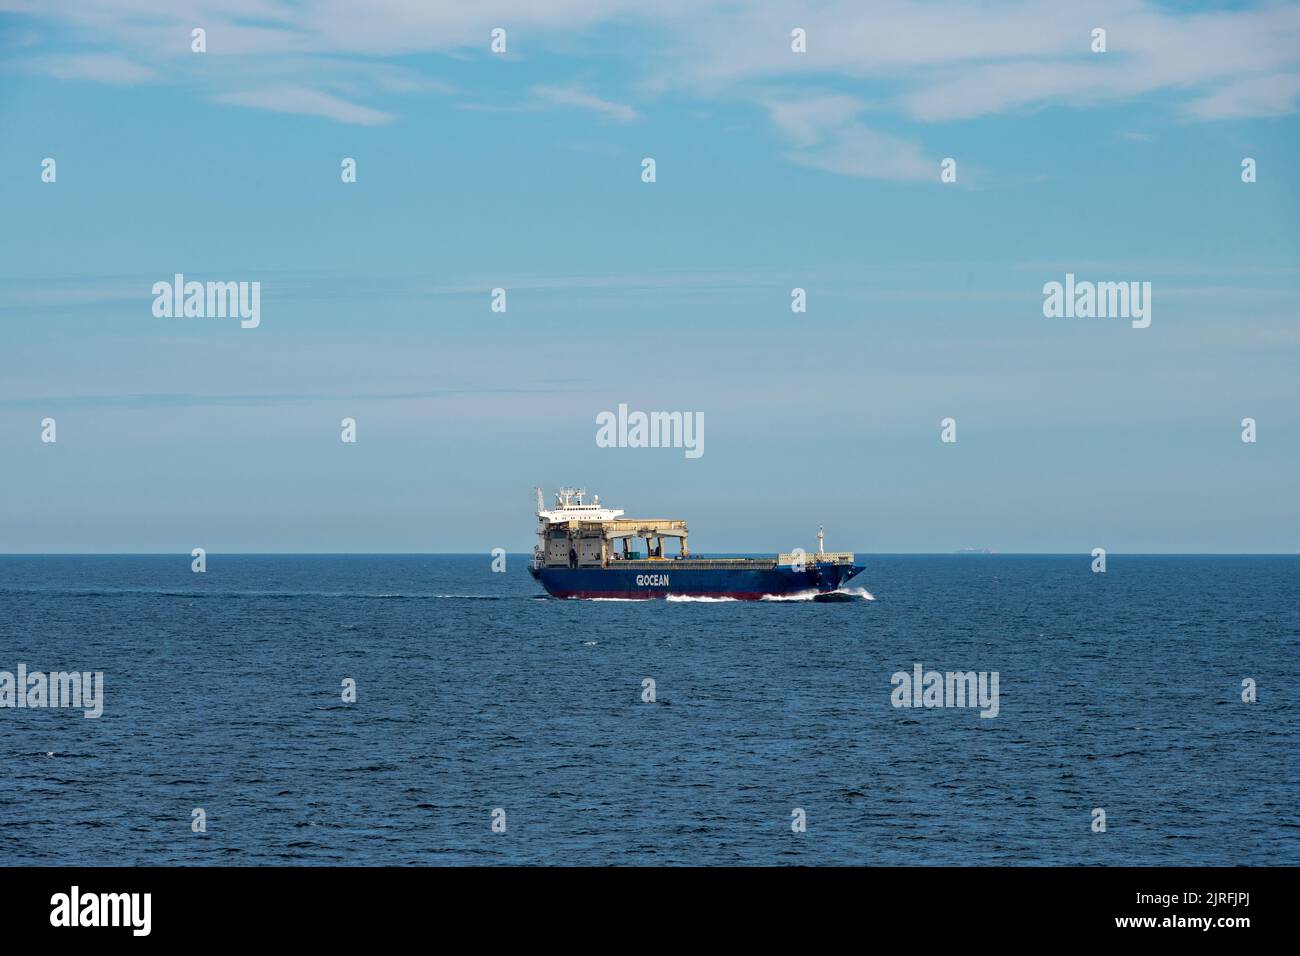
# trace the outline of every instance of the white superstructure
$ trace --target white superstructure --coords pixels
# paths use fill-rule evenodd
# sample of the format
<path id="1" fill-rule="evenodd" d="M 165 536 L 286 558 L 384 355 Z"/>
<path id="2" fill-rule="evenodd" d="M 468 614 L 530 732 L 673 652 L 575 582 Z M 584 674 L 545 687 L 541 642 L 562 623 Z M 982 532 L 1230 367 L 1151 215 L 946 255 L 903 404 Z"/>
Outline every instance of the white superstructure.
<path id="1" fill-rule="evenodd" d="M 548 526 L 573 521 L 611 521 L 624 516 L 624 510 L 604 508 L 600 504 L 598 495 L 593 496 L 592 504 L 584 502 L 585 489 L 563 488 L 556 493 L 554 509 L 545 510 L 542 488 L 537 487 L 538 542 L 534 552 L 534 566 L 540 566 L 545 552 L 545 534 Z"/>
<path id="2" fill-rule="evenodd" d="M 593 503 L 584 503 L 585 490 L 581 489 L 564 488 L 557 492 L 554 510 L 543 510 L 542 490 L 538 487 L 538 519 L 554 523 L 574 520 L 595 521 L 604 521 L 613 520 L 624 515 L 624 510 L 604 508 L 600 506 L 598 495 L 593 497 Z"/>

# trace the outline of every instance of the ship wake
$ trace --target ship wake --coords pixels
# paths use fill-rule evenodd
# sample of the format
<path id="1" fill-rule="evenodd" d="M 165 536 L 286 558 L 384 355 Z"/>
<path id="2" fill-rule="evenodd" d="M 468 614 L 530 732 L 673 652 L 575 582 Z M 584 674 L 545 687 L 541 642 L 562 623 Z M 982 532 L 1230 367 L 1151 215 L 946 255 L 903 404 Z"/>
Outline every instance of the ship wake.
<path id="1" fill-rule="evenodd" d="M 838 589 L 828 592 L 810 590 L 781 595 L 765 595 L 759 600 L 775 602 L 798 602 L 802 601 L 843 602 L 860 600 L 875 601 L 874 596 L 863 587 L 851 587 Z"/>

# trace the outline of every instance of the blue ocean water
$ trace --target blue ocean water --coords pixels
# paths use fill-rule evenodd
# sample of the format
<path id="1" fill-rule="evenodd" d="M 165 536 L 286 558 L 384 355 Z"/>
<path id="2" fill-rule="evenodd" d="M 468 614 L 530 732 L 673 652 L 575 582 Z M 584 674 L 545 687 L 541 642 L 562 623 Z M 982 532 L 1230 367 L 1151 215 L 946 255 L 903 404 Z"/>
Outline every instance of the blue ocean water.
<path id="1" fill-rule="evenodd" d="M 0 557 L 0 669 L 103 671 L 104 715 L 94 720 L 73 709 L 0 709 L 0 859 L 9 864 L 1299 864 L 1300 557 L 1110 557 L 1106 574 L 1091 574 L 1089 556 L 866 556 L 865 598 L 840 603 L 574 602 L 542 598 L 521 554 L 493 574 L 488 556 L 210 556 L 203 575 L 184 556 Z M 999 715 L 987 720 L 975 709 L 893 707 L 891 674 L 928 669 L 999 672 Z M 1258 701 L 1241 701 L 1243 678 L 1257 681 Z M 191 832 L 193 809 L 206 811 L 207 832 Z M 342 702 L 343 679 L 356 680 L 357 702 Z M 1105 810 L 1107 831 L 1092 833 L 1093 808 Z M 807 832 L 791 832 L 794 809 L 806 812 Z M 642 702 L 643 679 L 654 678 L 656 702 Z M 492 832 L 493 809 L 505 810 L 506 832 Z"/>

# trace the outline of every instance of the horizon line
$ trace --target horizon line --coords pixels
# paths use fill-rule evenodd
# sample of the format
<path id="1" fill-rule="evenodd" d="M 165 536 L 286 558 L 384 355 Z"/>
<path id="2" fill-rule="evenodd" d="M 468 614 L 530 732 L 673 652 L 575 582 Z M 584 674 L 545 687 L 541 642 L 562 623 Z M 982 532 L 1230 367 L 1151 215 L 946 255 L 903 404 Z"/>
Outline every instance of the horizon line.
<path id="1" fill-rule="evenodd" d="M 217 551 L 206 549 L 204 554 L 237 557 L 418 557 L 424 556 L 491 557 L 492 551 Z M 1011 557 L 1022 556 L 1065 557 L 1092 556 L 1091 551 L 972 551 L 959 549 L 944 551 L 853 551 L 856 556 L 948 556 L 977 557 Z M 0 552 L 0 558 L 38 557 L 193 557 L 190 551 L 34 552 Z M 1300 557 L 1300 551 L 1221 552 L 1139 551 L 1130 552 L 1106 550 L 1107 556 L 1218 557 Z M 693 554 L 689 557 L 735 555 L 768 555 L 767 551 L 719 550 Z M 532 557 L 530 551 L 506 551 L 507 555 Z M 678 558 L 669 557 L 661 560 L 671 563 Z"/>

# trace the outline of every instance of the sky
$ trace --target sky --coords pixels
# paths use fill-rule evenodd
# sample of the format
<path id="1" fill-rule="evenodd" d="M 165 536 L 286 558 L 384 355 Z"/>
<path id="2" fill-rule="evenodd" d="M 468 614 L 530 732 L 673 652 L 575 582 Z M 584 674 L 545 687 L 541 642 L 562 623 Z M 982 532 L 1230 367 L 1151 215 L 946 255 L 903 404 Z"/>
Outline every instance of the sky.
<path id="1" fill-rule="evenodd" d="M 379 2 L 90 0 L 74 3 L 0 1 L 0 552 L 526 552 L 534 540 L 535 487 L 581 486 L 631 515 L 688 519 L 693 552 L 775 552 L 816 545 L 866 552 L 1300 552 L 1300 4 L 1134 2 L 878 3 Z M 596 416 L 619 406 L 703 415 L 705 449 L 599 447 Z M 260 322 L 154 315 L 154 283 L 185 279 L 260 283 Z M 1151 283 L 1151 321 L 1044 316 L 1044 284 L 1077 280 Z M 1242 442 L 1243 418 L 1256 420 L 1256 442 Z M 791 311 L 794 288 L 806 290 L 806 312 Z M 347 417 L 356 420 L 356 443 L 339 438 Z M 494 288 L 506 289 L 506 311 L 491 310 Z M 42 441 L 43 419 L 56 420 L 56 442 Z"/>

